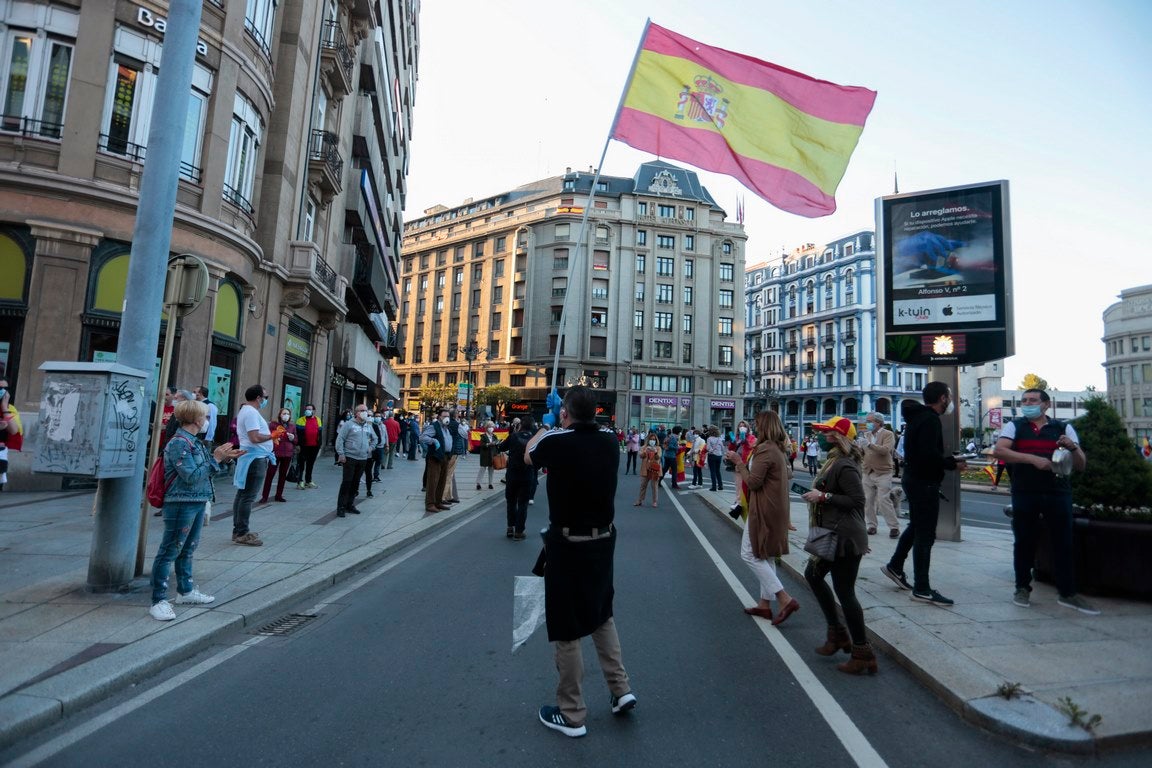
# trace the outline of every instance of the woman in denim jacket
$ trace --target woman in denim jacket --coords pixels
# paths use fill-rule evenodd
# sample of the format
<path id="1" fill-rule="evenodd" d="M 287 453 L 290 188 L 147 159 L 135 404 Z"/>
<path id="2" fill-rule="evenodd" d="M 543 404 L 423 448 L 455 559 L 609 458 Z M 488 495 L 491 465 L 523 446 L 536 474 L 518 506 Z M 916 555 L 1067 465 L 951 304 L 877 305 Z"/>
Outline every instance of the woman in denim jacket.
<path id="1" fill-rule="evenodd" d="M 188 400 L 177 403 L 172 417 L 178 420 L 180 427 L 165 447 L 163 457 L 167 487 L 162 508 L 165 530 L 152 568 L 151 581 L 153 593 L 150 615 L 159 621 L 173 620 L 176 614 L 167 598 L 169 568 L 174 561 L 177 580 L 177 604 L 201 605 L 210 603 L 215 599 L 195 588 L 192 578 L 192 558 L 202 528 L 206 503 L 213 495 L 212 477 L 220 471 L 222 462 L 230 461 L 245 452 L 226 442 L 209 454 L 197 436 L 204 428 L 208 415 L 208 407 L 202 401 Z"/>

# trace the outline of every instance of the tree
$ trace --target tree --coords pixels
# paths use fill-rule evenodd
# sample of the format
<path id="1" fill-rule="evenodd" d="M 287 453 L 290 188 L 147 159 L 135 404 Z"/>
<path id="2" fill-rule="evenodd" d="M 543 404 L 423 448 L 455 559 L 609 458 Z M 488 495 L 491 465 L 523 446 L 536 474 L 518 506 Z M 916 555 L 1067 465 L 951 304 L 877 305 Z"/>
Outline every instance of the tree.
<path id="1" fill-rule="evenodd" d="M 1048 381 L 1033 373 L 1028 373 L 1024 376 L 1019 388 L 1020 390 L 1037 389 L 1047 391 L 1049 387 Z"/>
<path id="2" fill-rule="evenodd" d="M 502 385 L 492 385 L 476 391 L 474 395 L 474 405 L 491 405 L 496 412 L 502 412 L 507 404 L 521 399 L 521 392 L 514 388 Z"/>
<path id="3" fill-rule="evenodd" d="M 418 394 L 422 412 L 426 414 L 442 408 L 455 408 L 457 399 L 457 386 L 435 382 L 429 382 L 421 386 Z"/>
<path id="4" fill-rule="evenodd" d="M 1087 459 L 1085 471 L 1072 474 L 1073 502 L 1079 507 L 1101 511 L 1108 517 L 1122 515 L 1125 510 L 1150 506 L 1152 502 L 1152 464 L 1143 459 L 1127 434 L 1119 416 L 1113 407 L 1100 397 L 1093 397 L 1084 402 L 1085 414 L 1074 421 L 1074 426 Z"/>

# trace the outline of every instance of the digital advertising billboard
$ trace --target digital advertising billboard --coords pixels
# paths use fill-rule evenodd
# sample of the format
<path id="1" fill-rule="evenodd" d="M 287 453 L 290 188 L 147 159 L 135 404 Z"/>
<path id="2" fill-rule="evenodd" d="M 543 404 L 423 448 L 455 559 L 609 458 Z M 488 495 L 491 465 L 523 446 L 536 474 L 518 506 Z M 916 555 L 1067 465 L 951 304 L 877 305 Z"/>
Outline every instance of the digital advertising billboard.
<path id="1" fill-rule="evenodd" d="M 883 360 L 921 365 L 969 365 L 1005 358 L 1014 353 L 1008 190 L 1007 180 L 881 197 L 876 202 L 878 251 L 880 261 L 877 265 L 879 355 Z"/>

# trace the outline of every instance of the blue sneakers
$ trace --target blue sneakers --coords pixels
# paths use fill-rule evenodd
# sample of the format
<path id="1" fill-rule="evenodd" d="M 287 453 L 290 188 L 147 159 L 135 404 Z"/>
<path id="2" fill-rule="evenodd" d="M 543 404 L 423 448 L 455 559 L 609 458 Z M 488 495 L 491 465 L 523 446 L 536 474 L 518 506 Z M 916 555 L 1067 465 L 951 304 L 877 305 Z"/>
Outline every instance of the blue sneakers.
<path id="1" fill-rule="evenodd" d="M 539 720 L 547 727 L 560 732 L 567 736 L 575 738 L 584 736 L 587 732 L 586 726 L 582 725 L 577 726 L 568 721 L 557 706 L 546 705 L 539 710 Z"/>

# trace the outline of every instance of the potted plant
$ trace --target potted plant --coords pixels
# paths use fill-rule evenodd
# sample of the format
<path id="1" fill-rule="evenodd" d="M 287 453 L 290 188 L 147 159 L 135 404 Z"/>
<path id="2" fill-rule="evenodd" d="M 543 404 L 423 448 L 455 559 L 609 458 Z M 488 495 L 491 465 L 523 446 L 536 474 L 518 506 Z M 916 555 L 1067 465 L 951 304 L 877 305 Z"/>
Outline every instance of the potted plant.
<path id="1" fill-rule="evenodd" d="M 1120 594 L 1152 600 L 1152 466 L 1134 446 L 1115 410 L 1101 397 L 1085 401 L 1085 414 L 1073 422 L 1087 459 L 1085 471 L 1072 474 L 1073 512 L 1073 559 L 1078 586 L 1083 592 Z M 1046 534 L 1042 534 L 1036 565 L 1037 576 L 1048 582 L 1052 571 L 1052 557 Z"/>

